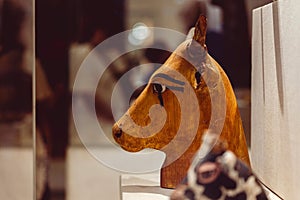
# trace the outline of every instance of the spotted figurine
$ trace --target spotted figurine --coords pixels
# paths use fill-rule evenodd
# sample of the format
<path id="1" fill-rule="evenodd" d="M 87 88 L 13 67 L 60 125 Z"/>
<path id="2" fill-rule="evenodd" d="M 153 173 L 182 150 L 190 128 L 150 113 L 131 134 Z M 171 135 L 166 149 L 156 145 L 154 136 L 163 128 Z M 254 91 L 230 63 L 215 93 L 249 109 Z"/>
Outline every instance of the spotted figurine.
<path id="1" fill-rule="evenodd" d="M 171 196 L 171 200 L 245 200 L 266 200 L 268 199 L 263 189 L 256 176 L 252 173 L 250 168 L 238 158 L 235 155 L 232 151 L 226 150 L 224 143 L 219 142 L 215 142 L 213 148 L 209 148 L 212 142 L 207 142 L 212 139 L 208 137 L 203 141 L 204 148 L 208 149 L 209 153 L 199 161 L 199 157 L 196 156 L 190 169 L 187 177 L 183 183 L 178 186 Z"/>

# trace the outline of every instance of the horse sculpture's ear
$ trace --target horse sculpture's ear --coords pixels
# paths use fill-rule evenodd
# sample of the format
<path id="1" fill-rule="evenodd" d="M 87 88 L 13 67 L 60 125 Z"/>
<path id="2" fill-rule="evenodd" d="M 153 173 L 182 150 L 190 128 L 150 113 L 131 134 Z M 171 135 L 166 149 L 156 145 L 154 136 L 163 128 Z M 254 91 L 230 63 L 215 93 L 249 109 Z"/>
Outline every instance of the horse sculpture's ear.
<path id="1" fill-rule="evenodd" d="M 207 28 L 207 18 L 205 16 L 201 15 L 200 15 L 195 26 L 194 34 L 193 39 L 197 41 L 197 42 L 201 44 L 201 46 L 205 47 L 206 34 Z"/>

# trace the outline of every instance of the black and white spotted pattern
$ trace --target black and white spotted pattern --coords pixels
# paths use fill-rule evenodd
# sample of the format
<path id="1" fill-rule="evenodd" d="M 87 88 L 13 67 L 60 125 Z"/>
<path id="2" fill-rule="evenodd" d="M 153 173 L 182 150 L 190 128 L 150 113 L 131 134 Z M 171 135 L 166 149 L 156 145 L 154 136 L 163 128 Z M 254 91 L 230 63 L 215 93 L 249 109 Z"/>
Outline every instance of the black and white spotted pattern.
<path id="1" fill-rule="evenodd" d="M 241 161 L 230 151 L 225 151 L 225 150 L 218 153 L 213 153 L 211 152 L 195 166 L 193 171 L 188 176 L 187 184 L 181 184 L 173 193 L 170 200 L 242 200 L 266 200 L 268 199 L 256 176 L 251 172 L 250 168 Z"/>

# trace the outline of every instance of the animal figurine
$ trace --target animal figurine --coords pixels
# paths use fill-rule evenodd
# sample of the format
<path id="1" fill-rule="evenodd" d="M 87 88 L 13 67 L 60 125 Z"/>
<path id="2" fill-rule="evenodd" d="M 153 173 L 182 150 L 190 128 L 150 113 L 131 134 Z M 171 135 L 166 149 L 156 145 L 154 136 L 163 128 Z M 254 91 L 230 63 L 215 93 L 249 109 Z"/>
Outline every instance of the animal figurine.
<path id="1" fill-rule="evenodd" d="M 220 137 L 228 142 L 228 149 L 233 152 L 244 162 L 250 165 L 247 146 L 243 128 L 235 96 L 229 80 L 225 73 L 216 61 L 208 54 L 205 42 L 207 24 L 206 17 L 200 16 L 196 24 L 193 36 L 193 39 L 188 39 L 178 46 L 178 47 L 158 70 L 154 72 L 145 88 L 128 110 L 114 125 L 112 129 L 112 133 L 115 140 L 124 150 L 131 152 L 137 152 L 147 148 L 151 148 L 163 151 L 166 155 L 166 159 L 161 169 L 161 187 L 166 188 L 175 188 L 184 178 L 194 156 L 201 145 L 201 139 L 205 129 L 210 129 L 217 133 L 220 133 Z"/>
<path id="2" fill-rule="evenodd" d="M 213 199 L 236 200 L 266 200 L 268 199 L 263 189 L 256 176 L 251 172 L 250 168 L 239 159 L 235 155 L 232 151 L 226 150 L 226 144 L 218 140 L 216 134 L 210 133 L 204 134 L 204 139 L 200 151 L 204 149 L 204 152 L 200 152 L 206 156 L 200 158 L 196 156 L 192 163 L 193 163 L 188 171 L 188 175 L 184 182 L 178 185 L 175 191 L 171 195 L 170 200 L 204 200 Z"/>

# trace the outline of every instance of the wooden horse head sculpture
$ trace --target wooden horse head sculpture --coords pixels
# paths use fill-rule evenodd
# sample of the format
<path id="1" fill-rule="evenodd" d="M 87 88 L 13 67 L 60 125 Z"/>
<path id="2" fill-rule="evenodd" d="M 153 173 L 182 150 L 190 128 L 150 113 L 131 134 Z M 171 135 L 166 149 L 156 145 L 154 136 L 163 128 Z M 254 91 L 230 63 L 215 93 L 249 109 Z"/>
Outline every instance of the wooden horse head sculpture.
<path id="1" fill-rule="evenodd" d="M 186 40 L 176 49 L 168 59 L 151 77 L 146 87 L 124 115 L 119 120 L 113 127 L 113 136 L 116 142 L 124 149 L 131 152 L 136 152 L 146 148 L 150 148 L 163 151 L 166 155 L 166 159 L 161 170 L 161 187 L 168 188 L 175 188 L 182 180 L 185 176 L 190 165 L 193 157 L 201 145 L 201 139 L 203 134 L 206 129 L 210 129 L 216 133 L 220 133 L 220 138 L 228 142 L 228 149 L 235 153 L 240 159 L 249 164 L 249 159 L 247 147 L 241 120 L 235 96 L 231 85 L 225 73 L 216 61 L 208 55 L 205 43 L 206 31 L 207 24 L 205 16 L 200 16 L 195 27 L 193 39 Z"/>

